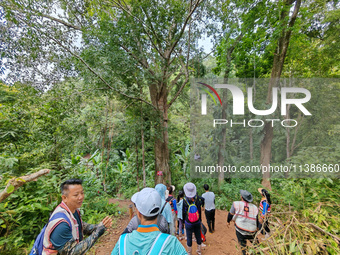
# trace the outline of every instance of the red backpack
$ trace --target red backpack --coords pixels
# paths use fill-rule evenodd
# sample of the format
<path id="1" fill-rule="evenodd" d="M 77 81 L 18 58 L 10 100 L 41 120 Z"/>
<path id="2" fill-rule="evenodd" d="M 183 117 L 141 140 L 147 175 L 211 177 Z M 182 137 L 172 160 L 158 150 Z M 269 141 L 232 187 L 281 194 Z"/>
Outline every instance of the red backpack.
<path id="1" fill-rule="evenodd" d="M 197 206 L 196 206 L 195 202 L 193 203 L 191 205 L 185 197 L 184 199 L 188 205 L 188 218 L 189 222 L 194 223 L 198 221 L 199 219 L 199 214 Z"/>

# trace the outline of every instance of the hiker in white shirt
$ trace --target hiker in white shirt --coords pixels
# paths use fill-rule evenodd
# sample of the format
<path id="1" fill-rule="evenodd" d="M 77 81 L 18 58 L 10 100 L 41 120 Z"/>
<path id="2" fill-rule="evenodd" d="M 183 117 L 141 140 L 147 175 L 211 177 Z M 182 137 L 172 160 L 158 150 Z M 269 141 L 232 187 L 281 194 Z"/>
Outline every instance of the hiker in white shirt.
<path id="1" fill-rule="evenodd" d="M 209 229 L 209 232 L 212 233 L 215 231 L 215 195 L 213 192 L 209 191 L 209 186 L 208 184 L 204 184 L 204 188 L 206 192 L 203 194 L 202 195 L 202 196 L 205 200 L 205 215 L 207 220 L 207 224 Z"/>

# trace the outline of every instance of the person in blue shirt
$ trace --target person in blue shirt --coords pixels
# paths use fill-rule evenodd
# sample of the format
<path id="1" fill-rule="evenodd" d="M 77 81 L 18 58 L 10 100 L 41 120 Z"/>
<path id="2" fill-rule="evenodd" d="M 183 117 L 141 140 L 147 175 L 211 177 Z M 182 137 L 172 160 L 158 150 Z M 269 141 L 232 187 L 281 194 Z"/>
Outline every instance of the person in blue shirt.
<path id="1" fill-rule="evenodd" d="M 141 222 L 137 230 L 132 231 L 132 233 L 124 234 L 120 237 L 112 251 L 111 255 L 139 254 L 143 255 L 150 254 L 170 254 L 183 255 L 187 254 L 183 245 L 179 242 L 177 238 L 171 235 L 160 232 L 158 226 L 156 225 L 157 221 L 157 217 L 160 212 L 162 203 L 161 198 L 157 191 L 152 188 L 146 188 L 134 194 L 131 200 L 135 203 L 137 211 L 137 216 Z"/>
<path id="2" fill-rule="evenodd" d="M 268 191 L 262 188 L 257 189 L 262 196 L 259 207 L 260 214 L 259 221 L 259 229 L 260 229 L 262 234 L 266 236 L 265 237 L 264 240 L 270 237 L 270 232 L 268 220 L 268 217 L 271 211 L 271 199 L 270 195 Z"/>

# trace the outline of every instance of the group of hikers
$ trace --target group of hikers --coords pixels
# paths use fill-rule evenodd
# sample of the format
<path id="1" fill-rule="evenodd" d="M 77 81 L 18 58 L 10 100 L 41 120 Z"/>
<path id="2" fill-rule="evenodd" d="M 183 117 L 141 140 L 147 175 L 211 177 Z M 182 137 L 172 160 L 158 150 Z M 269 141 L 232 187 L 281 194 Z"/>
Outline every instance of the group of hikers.
<path id="1" fill-rule="evenodd" d="M 206 230 L 202 221 L 202 207 L 204 210 L 209 232 L 215 233 L 215 194 L 209 190 L 209 185 L 204 185 L 205 193 L 198 195 L 195 184 L 188 182 L 178 193 L 177 199 L 174 195 L 175 187 L 171 185 L 167 187 L 163 184 L 158 184 L 153 188 L 145 188 L 130 197 L 136 208 L 136 213 L 120 236 L 112 251 L 111 255 L 136 254 L 179 254 L 192 254 L 192 245 L 193 239 L 197 244 L 197 254 L 201 255 L 204 245 Z M 82 221 L 79 209 L 83 203 L 84 195 L 82 180 L 76 179 L 71 179 L 60 184 L 62 201 L 54 210 L 45 226 L 37 238 L 30 254 L 40 254 L 47 255 L 51 254 L 70 255 L 76 255 L 85 254 L 112 224 L 112 219 L 107 216 L 98 225 L 88 224 Z M 267 217 L 270 212 L 271 206 L 270 195 L 266 189 L 258 188 L 262 196 L 259 209 L 253 203 L 253 197 L 251 193 L 245 190 L 240 190 L 241 200 L 233 202 L 226 221 L 230 225 L 231 220 L 235 222 L 236 235 L 244 255 L 245 253 L 246 239 L 256 243 L 256 235 L 259 229 L 268 239 L 270 231 Z M 179 242 L 185 238 L 187 249 Z M 85 234 L 89 237 L 84 238 Z"/>

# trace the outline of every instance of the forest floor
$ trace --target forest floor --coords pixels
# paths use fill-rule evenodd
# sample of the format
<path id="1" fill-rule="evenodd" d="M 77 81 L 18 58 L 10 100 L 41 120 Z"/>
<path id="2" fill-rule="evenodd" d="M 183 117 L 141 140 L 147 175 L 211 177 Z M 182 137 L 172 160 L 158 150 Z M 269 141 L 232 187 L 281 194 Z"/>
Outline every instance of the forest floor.
<path id="1" fill-rule="evenodd" d="M 215 232 L 211 233 L 207 232 L 206 239 L 206 247 L 203 248 L 202 255 L 241 254 L 239 247 L 238 249 L 237 239 L 234 227 L 232 223 L 228 229 L 227 222 L 227 211 L 217 210 L 215 217 Z M 120 235 L 124 230 L 130 220 L 129 211 L 128 207 L 132 204 L 130 200 L 123 200 L 111 199 L 110 202 L 119 204 L 119 206 L 124 212 L 120 218 L 115 219 L 115 223 L 113 227 L 108 230 L 101 238 L 99 242 L 90 250 L 89 254 L 98 255 L 110 255 Z M 205 216 L 202 212 L 202 220 L 205 226 L 207 226 Z M 196 254 L 196 243 L 193 243 L 193 254 Z M 182 240 L 181 242 L 185 248 L 186 246 L 186 241 Z"/>

